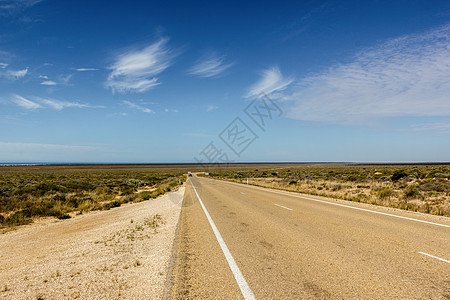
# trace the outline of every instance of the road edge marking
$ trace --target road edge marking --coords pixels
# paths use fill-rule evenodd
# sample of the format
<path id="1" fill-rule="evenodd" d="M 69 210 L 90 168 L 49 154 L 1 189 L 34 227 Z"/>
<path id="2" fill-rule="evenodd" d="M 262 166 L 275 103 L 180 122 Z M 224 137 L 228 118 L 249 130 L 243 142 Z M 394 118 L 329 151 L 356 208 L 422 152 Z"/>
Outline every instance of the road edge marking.
<path id="1" fill-rule="evenodd" d="M 419 251 L 418 253 L 423 255 L 428 256 L 435 259 L 443 261 L 447 263 L 450 263 L 450 261 L 436 256 L 423 252 Z"/>
<path id="2" fill-rule="evenodd" d="M 275 205 L 282 208 L 292 211 L 293 209 L 287 207 L 277 204 L 274 203 L 274 205 Z"/>
<path id="3" fill-rule="evenodd" d="M 256 299 L 252 291 L 248 285 L 242 273 L 236 263 L 233 257 L 221 235 L 214 222 L 209 214 L 200 197 L 193 183 L 189 177 L 189 180 L 192 186 L 201 206 L 207 218 L 226 259 L 231 270 L 239 287 L 244 298 L 249 300 L 252 299 Z"/>
<path id="4" fill-rule="evenodd" d="M 323 200 L 307 197 L 308 196 L 295 195 L 284 192 L 280 192 L 248 185 L 231 182 L 220 180 L 217 181 L 226 183 L 239 185 L 245 187 L 251 188 L 263 191 L 289 196 L 324 203 L 337 206 L 345 207 L 353 209 L 358 210 L 389 216 L 409 220 L 439 226 L 443 227 L 450 228 L 450 225 L 441 224 L 423 220 L 391 214 L 372 210 L 356 207 L 338 203 L 335 203 Z M 216 180 L 218 179 L 213 179 Z"/>

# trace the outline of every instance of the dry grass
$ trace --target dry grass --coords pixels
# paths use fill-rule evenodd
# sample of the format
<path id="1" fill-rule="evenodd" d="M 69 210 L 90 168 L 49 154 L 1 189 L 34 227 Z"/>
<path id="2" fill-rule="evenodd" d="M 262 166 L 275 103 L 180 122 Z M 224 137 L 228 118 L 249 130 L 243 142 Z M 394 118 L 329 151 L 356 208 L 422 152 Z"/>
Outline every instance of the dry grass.
<path id="1" fill-rule="evenodd" d="M 216 169 L 211 175 L 221 178 L 245 183 L 249 177 L 249 184 L 303 193 L 391 207 L 445 216 L 450 216 L 450 165 L 347 165 L 331 164 L 329 165 L 310 165 L 273 168 L 228 168 Z"/>
<path id="2" fill-rule="evenodd" d="M 177 187 L 185 181 L 186 168 L 175 167 L 171 168 L 132 166 L 127 166 L 114 168 L 106 167 L 69 166 L 65 168 L 60 166 L 51 167 L 47 166 L 31 166 L 27 167 L 0 167 L 0 228 L 32 223 L 34 218 L 51 216 L 61 219 L 70 218 L 73 213 L 81 214 L 88 211 L 109 209 L 120 206 L 125 203 L 142 201 L 155 198 Z"/>

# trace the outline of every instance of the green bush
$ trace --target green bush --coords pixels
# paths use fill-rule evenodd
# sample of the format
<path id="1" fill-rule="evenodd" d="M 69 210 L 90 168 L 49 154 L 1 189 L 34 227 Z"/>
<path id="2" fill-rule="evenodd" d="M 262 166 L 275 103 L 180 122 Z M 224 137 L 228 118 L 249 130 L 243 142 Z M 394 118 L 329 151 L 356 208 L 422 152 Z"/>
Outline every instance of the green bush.
<path id="1" fill-rule="evenodd" d="M 112 201 L 104 205 L 103 208 L 106 210 L 108 210 L 115 207 L 119 207 L 121 206 L 121 202 L 116 200 L 115 200 L 113 201 Z"/>
<path id="2" fill-rule="evenodd" d="M 31 218 L 31 212 L 27 209 L 23 210 L 21 210 L 14 213 L 6 218 L 4 222 L 7 225 L 23 225 L 28 224 L 33 222 L 33 220 Z"/>
<path id="3" fill-rule="evenodd" d="M 299 183 L 295 180 L 291 180 L 289 183 L 289 185 L 293 185 Z"/>
<path id="4" fill-rule="evenodd" d="M 393 181 L 397 181 L 402 178 L 406 177 L 409 175 L 403 170 L 396 170 L 391 177 L 392 182 Z"/>
<path id="5" fill-rule="evenodd" d="M 149 200 L 151 197 L 151 193 L 149 192 L 145 192 L 141 193 L 141 198 L 144 200 Z"/>
<path id="6" fill-rule="evenodd" d="M 410 185 L 404 189 L 403 193 L 405 198 L 417 198 L 421 197 L 421 194 L 419 190 L 417 185 Z"/>

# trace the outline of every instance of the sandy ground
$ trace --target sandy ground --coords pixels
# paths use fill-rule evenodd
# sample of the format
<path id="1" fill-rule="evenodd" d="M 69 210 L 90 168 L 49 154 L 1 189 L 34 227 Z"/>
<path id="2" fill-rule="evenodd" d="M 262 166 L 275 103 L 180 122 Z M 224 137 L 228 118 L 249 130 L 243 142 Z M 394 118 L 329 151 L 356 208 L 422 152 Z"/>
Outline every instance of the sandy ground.
<path id="1" fill-rule="evenodd" d="M 27 226 L 0 235 L 0 299 L 59 299 L 64 298 L 97 299 L 159 299 L 163 297 L 166 279 L 185 188 L 181 187 L 178 191 L 166 194 L 157 199 L 124 206 L 107 211 L 99 211 L 86 214 L 67 220 L 44 219 Z M 161 222 L 155 219 L 155 215 L 161 215 Z M 155 221 L 160 225 L 155 229 Z"/>

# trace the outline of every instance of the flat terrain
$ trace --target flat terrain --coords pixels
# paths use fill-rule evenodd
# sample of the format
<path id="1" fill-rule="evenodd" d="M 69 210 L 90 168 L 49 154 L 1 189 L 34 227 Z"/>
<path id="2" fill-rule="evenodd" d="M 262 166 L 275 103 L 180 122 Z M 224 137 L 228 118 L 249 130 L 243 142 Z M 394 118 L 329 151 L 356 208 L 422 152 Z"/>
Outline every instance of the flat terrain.
<path id="1" fill-rule="evenodd" d="M 313 196 L 292 196 L 288 193 L 193 176 L 192 182 L 251 291 L 257 299 L 349 299 L 450 299 L 450 222 L 448 218 L 403 211 L 360 203 L 329 199 Z M 233 299 L 242 298 L 240 287 L 219 244 L 192 186 L 188 181 L 186 190 L 178 238 L 177 254 L 170 299 Z"/>
<path id="2" fill-rule="evenodd" d="M 157 299 L 163 297 L 176 229 L 178 223 L 184 191 L 184 187 L 180 187 L 178 191 L 168 193 L 154 200 L 131 204 L 105 211 L 97 211 L 84 214 L 68 220 L 59 220 L 48 218 L 39 220 L 34 223 L 0 235 L 0 299 L 61 299 L 65 298 L 98 299 Z"/>

